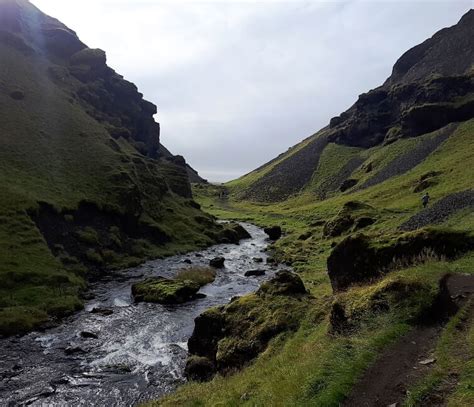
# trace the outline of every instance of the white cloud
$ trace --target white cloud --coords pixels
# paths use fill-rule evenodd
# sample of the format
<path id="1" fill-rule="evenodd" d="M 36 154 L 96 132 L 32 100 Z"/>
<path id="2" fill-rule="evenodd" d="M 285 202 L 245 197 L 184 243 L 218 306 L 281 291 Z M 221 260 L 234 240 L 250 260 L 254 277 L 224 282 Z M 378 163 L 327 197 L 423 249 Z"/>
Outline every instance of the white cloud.
<path id="1" fill-rule="evenodd" d="M 162 142 L 174 153 L 183 154 L 198 171 L 212 180 L 223 180 L 238 176 L 258 166 L 325 125 L 330 118 L 350 106 L 359 94 L 382 83 L 390 73 L 392 65 L 404 51 L 422 41 L 444 26 L 455 24 L 472 4 L 472 0 L 444 1 L 429 0 L 409 1 L 283 1 L 269 0 L 211 1 L 95 0 L 76 2 L 60 0 L 33 0 L 34 4 L 75 30 L 84 42 L 107 51 L 109 65 L 135 83 L 148 99 L 158 105 L 158 118 L 162 127 Z"/>

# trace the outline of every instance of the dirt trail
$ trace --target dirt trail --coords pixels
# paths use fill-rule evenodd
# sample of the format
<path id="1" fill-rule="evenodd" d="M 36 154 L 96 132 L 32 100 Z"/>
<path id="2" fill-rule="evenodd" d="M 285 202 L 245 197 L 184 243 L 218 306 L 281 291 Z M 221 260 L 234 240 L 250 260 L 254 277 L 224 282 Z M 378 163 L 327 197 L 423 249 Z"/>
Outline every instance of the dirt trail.
<path id="1" fill-rule="evenodd" d="M 416 381 L 424 376 L 433 367 L 432 355 L 437 341 L 441 333 L 445 321 L 429 326 L 420 326 L 415 328 L 397 342 L 388 347 L 354 387 L 351 394 L 341 405 L 347 407 L 382 407 L 395 406 L 399 407 L 406 396 L 406 392 Z M 474 275 L 463 275 L 457 274 L 446 277 L 440 291 L 445 293 L 440 304 L 436 307 L 437 313 L 451 315 L 465 302 L 468 297 L 474 295 Z"/>

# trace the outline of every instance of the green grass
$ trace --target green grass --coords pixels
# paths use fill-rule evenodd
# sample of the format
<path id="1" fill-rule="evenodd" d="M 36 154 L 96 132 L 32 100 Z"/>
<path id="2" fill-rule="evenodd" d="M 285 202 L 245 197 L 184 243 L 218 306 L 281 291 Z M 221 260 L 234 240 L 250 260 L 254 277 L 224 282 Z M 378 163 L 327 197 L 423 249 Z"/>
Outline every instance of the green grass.
<path id="1" fill-rule="evenodd" d="M 189 280 L 198 283 L 201 287 L 214 281 L 216 277 L 216 270 L 210 267 L 197 266 L 193 266 L 180 270 L 175 277 L 176 280 Z"/>
<path id="2" fill-rule="evenodd" d="M 454 134 L 423 162 L 404 175 L 392 178 L 376 186 L 344 195 L 336 195 L 320 202 L 309 192 L 277 204 L 260 204 L 237 200 L 239 184 L 232 184 L 230 199 L 218 199 L 220 187 L 194 188 L 196 199 L 205 210 L 220 218 L 250 221 L 262 226 L 277 224 L 282 226 L 285 235 L 272 246 L 272 255 L 279 260 L 291 264 L 301 277 L 315 299 L 298 331 L 274 340 L 269 347 L 252 365 L 230 376 L 218 377 L 208 383 L 189 383 L 180 388 L 177 392 L 151 404 L 170 406 L 268 406 L 337 406 L 350 392 L 353 385 L 386 346 L 405 334 L 436 297 L 440 278 L 447 272 L 474 273 L 474 251 L 452 261 L 429 257 L 407 268 L 396 269 L 372 284 L 354 287 L 343 293 L 334 296 L 326 271 L 326 260 L 333 244 L 339 242 L 342 237 L 323 237 L 324 223 L 336 216 L 348 201 L 358 201 L 371 205 L 371 212 L 378 220 L 364 232 L 376 240 L 392 236 L 398 226 L 420 210 L 420 195 L 411 192 L 421 176 L 430 171 L 441 171 L 438 184 L 429 189 L 434 201 L 448 194 L 472 188 L 474 176 L 474 152 L 470 147 L 474 141 L 474 119 L 461 124 Z M 462 344 L 464 358 L 472 357 L 473 321 L 467 322 L 468 329 L 461 334 L 454 329 L 457 319 L 453 319 L 446 328 L 438 344 L 438 351 L 445 355 L 446 364 L 440 363 L 441 372 L 414 386 L 406 405 L 424 405 L 418 402 L 452 373 L 458 374 L 457 386 L 448 397 L 448 406 L 472 406 L 472 363 L 462 363 L 455 357 L 457 348 Z M 413 147 L 419 140 L 409 139 L 365 151 L 366 163 L 373 161 L 373 171 L 378 171 L 399 154 Z M 333 302 L 341 303 L 354 320 L 349 335 L 330 335 L 329 330 L 329 316 Z M 473 210 L 464 210 L 447 219 L 441 226 L 460 231 L 470 231 L 474 226 Z M 311 236 L 301 241 L 300 236 L 309 232 Z M 331 168 L 327 174 L 337 171 Z M 385 304 L 380 310 L 381 301 Z"/>
<path id="3" fill-rule="evenodd" d="M 473 304 L 471 299 L 450 321 L 443 331 L 434 353 L 436 361 L 434 368 L 420 382 L 413 385 L 405 402 L 405 407 L 411 407 L 427 405 L 434 396 L 442 397 L 447 406 L 470 406 L 474 404 L 474 337 Z"/>
<path id="4" fill-rule="evenodd" d="M 112 139 L 105 126 L 87 113 L 88 108 L 74 96 L 83 85 L 67 73 L 60 60 L 57 65 L 37 54 L 26 55 L 2 42 L 0 52 L 3 62 L 0 67 L 0 114 L 1 130 L 0 153 L 0 278 L 2 282 L 0 306 L 0 334 L 22 333 L 38 327 L 49 318 L 56 318 L 80 308 L 80 295 L 86 284 L 86 268 L 80 263 L 85 259 L 92 264 L 106 268 L 124 268 L 139 264 L 147 259 L 170 255 L 208 246 L 215 241 L 206 234 L 220 229 L 211 222 L 205 226 L 196 219 L 205 217 L 190 201 L 175 194 L 186 182 L 181 171 L 172 163 L 149 159 L 138 153 L 131 143 L 123 138 Z M 37 210 L 39 202 L 47 202 L 59 211 L 66 210 L 72 213 L 63 216 L 67 222 L 74 226 L 74 212 L 82 201 L 92 202 L 99 208 L 106 208 L 120 214 L 134 212 L 137 199 L 141 210 L 140 223 L 164 231 L 171 239 L 168 243 L 157 245 L 138 236 L 131 244 L 124 244 L 118 230 L 109 232 L 109 239 L 94 225 L 82 225 L 72 233 L 80 244 L 84 245 L 83 256 L 73 256 L 58 247 L 54 256 L 29 214 Z M 65 75 L 65 80 L 58 84 L 51 75 L 51 67 Z M 14 100 L 8 95 L 15 89 L 23 90 L 24 100 Z M 63 276 L 60 291 L 55 276 Z M 105 240 L 114 241 L 113 250 Z"/>
<path id="5" fill-rule="evenodd" d="M 360 148 L 350 147 L 333 143 L 329 143 L 323 151 L 320 158 L 317 169 L 314 173 L 309 185 L 304 188 L 310 192 L 314 192 L 319 195 L 323 193 L 326 188 L 331 186 L 337 189 L 338 185 L 332 185 L 333 179 L 349 160 L 358 156 L 364 151 Z"/>

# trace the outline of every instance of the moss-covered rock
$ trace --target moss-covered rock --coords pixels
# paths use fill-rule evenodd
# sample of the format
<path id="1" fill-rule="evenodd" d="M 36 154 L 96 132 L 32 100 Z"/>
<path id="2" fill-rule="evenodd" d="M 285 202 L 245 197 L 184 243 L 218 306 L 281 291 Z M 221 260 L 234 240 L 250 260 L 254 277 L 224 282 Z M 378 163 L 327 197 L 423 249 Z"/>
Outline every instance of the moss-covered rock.
<path id="1" fill-rule="evenodd" d="M 224 224 L 222 230 L 218 234 L 217 241 L 220 243 L 229 243 L 238 244 L 240 240 L 251 238 L 251 236 L 245 228 L 241 225 L 237 223 L 232 222 L 230 223 Z"/>
<path id="2" fill-rule="evenodd" d="M 396 309 L 398 313 L 404 313 L 406 318 L 414 321 L 426 312 L 434 303 L 437 297 L 437 293 L 429 284 L 416 281 L 409 281 L 402 279 L 394 279 L 381 282 L 380 284 L 370 287 L 363 291 L 339 295 L 335 300 L 332 306 L 330 316 L 330 332 L 338 334 L 348 334 L 358 329 L 364 318 L 376 313 L 386 312 Z"/>
<path id="3" fill-rule="evenodd" d="M 383 241 L 372 239 L 362 234 L 345 238 L 334 248 L 327 261 L 328 272 L 334 292 L 343 290 L 354 284 L 366 282 L 377 278 L 398 266 L 403 266 L 423 261 L 425 257 L 439 256 L 440 257 L 453 258 L 474 248 L 474 237 L 471 233 L 444 229 L 427 228 L 412 232 L 396 234 Z"/>
<path id="4" fill-rule="evenodd" d="M 247 364 L 266 348 L 271 339 L 282 333 L 296 330 L 308 307 L 309 296 L 300 278 L 296 275 L 288 271 L 280 271 L 273 279 L 263 285 L 256 293 L 235 299 L 227 305 L 210 309 L 196 318 L 194 331 L 188 342 L 188 347 L 190 354 L 185 373 L 188 379 L 195 380 L 209 380 L 216 372 L 227 374 Z"/>
<path id="5" fill-rule="evenodd" d="M 377 212 L 375 208 L 363 202 L 357 201 L 348 201 L 343 206 L 339 212 L 331 219 L 324 224 L 323 231 L 323 236 L 328 237 L 336 237 L 346 233 L 360 229 L 374 223 Z"/>
<path id="6" fill-rule="evenodd" d="M 132 294 L 136 302 L 150 302 L 164 304 L 180 304 L 188 301 L 194 299 L 201 286 L 197 282 L 189 280 L 173 280 L 160 277 L 147 279 L 143 282 L 137 283 L 132 285 Z"/>
<path id="7" fill-rule="evenodd" d="M 324 226 L 323 231 L 323 235 L 327 237 L 337 237 L 351 229 L 354 223 L 353 217 L 347 214 L 339 214 L 327 222 Z"/>

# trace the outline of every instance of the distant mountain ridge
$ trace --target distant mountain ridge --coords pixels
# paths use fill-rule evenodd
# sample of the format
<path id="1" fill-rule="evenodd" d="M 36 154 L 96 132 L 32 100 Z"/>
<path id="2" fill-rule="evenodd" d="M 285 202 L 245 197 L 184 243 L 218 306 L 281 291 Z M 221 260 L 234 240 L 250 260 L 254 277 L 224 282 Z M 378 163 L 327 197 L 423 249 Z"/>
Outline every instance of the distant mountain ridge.
<path id="1" fill-rule="evenodd" d="M 451 123 L 465 121 L 474 117 L 474 10 L 469 10 L 455 26 L 440 30 L 431 38 L 404 53 L 395 64 L 391 75 L 382 86 L 361 95 L 354 105 L 340 115 L 331 119 L 329 125 L 280 156 L 240 179 L 230 183 L 241 198 L 258 201 L 282 201 L 309 188 L 320 163 L 320 159 L 328 145 L 332 143 L 353 148 L 369 149 L 377 146 L 390 144 L 399 140 L 423 135 L 439 129 Z M 339 177 L 346 173 L 346 180 L 365 160 L 358 159 L 347 162 Z"/>

